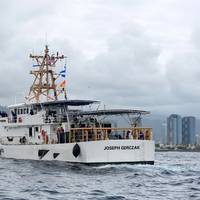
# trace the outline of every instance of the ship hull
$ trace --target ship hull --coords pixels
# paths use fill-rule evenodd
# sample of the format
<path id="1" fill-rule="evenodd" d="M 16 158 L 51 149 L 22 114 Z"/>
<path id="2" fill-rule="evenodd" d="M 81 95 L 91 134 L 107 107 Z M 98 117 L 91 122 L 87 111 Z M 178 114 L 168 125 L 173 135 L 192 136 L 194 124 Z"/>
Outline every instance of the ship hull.
<path id="1" fill-rule="evenodd" d="M 95 164 L 129 163 L 136 164 L 154 164 L 154 156 L 155 148 L 154 141 L 150 140 L 105 140 L 101 141 L 94 141 L 74 143 L 54 144 L 30 145 L 0 145 L 0 158 L 10 158 L 19 159 L 36 160 L 61 161 L 74 163 Z"/>

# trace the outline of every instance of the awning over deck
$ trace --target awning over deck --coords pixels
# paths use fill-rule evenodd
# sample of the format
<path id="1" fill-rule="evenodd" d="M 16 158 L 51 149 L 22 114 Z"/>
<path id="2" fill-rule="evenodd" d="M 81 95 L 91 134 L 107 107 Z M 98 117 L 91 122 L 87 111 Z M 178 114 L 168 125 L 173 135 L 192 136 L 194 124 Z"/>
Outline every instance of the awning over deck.
<path id="1" fill-rule="evenodd" d="M 27 103 L 17 104 L 9 106 L 9 110 L 10 108 L 14 108 L 31 107 L 37 107 L 42 106 L 46 107 L 51 106 L 85 106 L 96 103 L 99 103 L 99 101 L 89 100 L 59 100 L 55 101 L 51 101 L 47 102 L 35 103 L 25 104 Z"/>
<path id="2" fill-rule="evenodd" d="M 150 112 L 148 111 L 138 110 L 122 109 L 112 109 L 108 110 L 103 110 L 89 111 L 85 111 L 79 112 L 79 115 L 94 115 L 98 116 L 103 115 L 122 115 L 126 114 L 137 115 L 143 115 L 150 114 Z"/>
<path id="3" fill-rule="evenodd" d="M 59 106 L 84 106 L 96 103 L 100 103 L 98 101 L 88 100 L 61 100 L 57 101 L 46 102 L 35 104 L 36 105 L 49 106 L 53 105 L 54 107 L 54 105 Z"/>

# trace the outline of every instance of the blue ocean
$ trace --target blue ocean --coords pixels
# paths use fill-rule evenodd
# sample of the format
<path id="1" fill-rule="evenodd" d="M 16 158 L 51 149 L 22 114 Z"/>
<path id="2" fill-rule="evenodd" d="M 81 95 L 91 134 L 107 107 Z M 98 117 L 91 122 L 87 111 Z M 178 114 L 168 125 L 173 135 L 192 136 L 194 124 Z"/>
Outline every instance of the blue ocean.
<path id="1" fill-rule="evenodd" d="M 33 161 L 9 159 L 0 159 L 0 199 L 9 200 L 36 200 L 47 199 L 51 200 L 68 199 L 79 200 L 83 199 L 112 200 L 131 200 L 158 199 L 171 200 L 200 199 L 200 153 L 194 152 L 156 152 L 156 156 L 155 165 L 131 165 L 127 164 L 115 165 L 89 166 L 80 164 L 71 164 L 62 162 L 40 161 Z"/>

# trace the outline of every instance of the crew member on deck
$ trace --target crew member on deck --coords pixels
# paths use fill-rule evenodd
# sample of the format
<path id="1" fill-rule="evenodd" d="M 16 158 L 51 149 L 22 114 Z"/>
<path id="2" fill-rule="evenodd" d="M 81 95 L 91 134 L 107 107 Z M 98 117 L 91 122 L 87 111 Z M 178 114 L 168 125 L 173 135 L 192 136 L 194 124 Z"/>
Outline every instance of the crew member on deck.
<path id="1" fill-rule="evenodd" d="M 141 130 L 139 134 L 139 139 L 142 140 L 144 140 L 144 134 Z"/>
<path id="2" fill-rule="evenodd" d="M 60 143 L 60 134 L 61 132 L 60 127 L 58 127 L 56 132 L 57 136 L 57 140 L 58 142 L 56 143 Z"/>
<path id="3" fill-rule="evenodd" d="M 58 127 L 57 132 L 56 131 L 58 143 L 65 143 L 65 135 L 63 127 L 61 126 L 62 127 Z"/>
<path id="4" fill-rule="evenodd" d="M 60 130 L 60 143 L 65 143 L 65 136 L 64 138 L 65 135 L 63 127 L 61 125 Z"/>
<path id="5" fill-rule="evenodd" d="M 126 138 L 129 139 L 133 139 L 132 132 L 133 131 L 129 130 L 128 129 Z"/>

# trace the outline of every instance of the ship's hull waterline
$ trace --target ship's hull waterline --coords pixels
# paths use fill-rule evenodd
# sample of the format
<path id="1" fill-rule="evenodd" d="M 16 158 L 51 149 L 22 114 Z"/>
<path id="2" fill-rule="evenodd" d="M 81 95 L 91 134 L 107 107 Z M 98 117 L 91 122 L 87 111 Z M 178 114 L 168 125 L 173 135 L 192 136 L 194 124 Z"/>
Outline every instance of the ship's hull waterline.
<path id="1" fill-rule="evenodd" d="M 35 160 L 62 161 L 74 163 L 95 164 L 129 163 L 134 164 L 154 164 L 154 154 L 155 148 L 154 141 L 150 140 L 149 141 L 145 140 L 105 140 L 101 141 L 94 141 L 74 143 L 54 144 L 30 145 L 0 145 L 0 158 L 11 158 L 18 159 Z M 75 145 L 78 144 L 78 152 L 74 153 Z"/>

